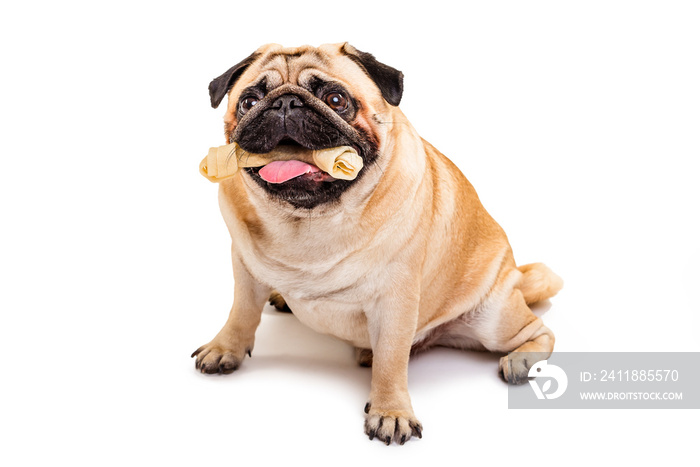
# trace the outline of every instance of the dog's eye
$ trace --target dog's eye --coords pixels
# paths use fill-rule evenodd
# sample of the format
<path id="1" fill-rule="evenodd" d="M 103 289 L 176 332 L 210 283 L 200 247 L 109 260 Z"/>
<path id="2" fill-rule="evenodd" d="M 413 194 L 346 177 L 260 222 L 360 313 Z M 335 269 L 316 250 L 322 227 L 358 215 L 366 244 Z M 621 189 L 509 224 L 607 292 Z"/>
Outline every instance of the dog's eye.
<path id="1" fill-rule="evenodd" d="M 324 97 L 324 100 L 327 105 L 336 112 L 340 112 L 346 109 L 348 105 L 348 101 L 344 95 L 338 92 L 331 92 Z"/>
<path id="2" fill-rule="evenodd" d="M 240 102 L 239 109 L 241 114 L 244 114 L 248 112 L 252 107 L 258 103 L 258 99 L 254 97 L 247 97 Z"/>

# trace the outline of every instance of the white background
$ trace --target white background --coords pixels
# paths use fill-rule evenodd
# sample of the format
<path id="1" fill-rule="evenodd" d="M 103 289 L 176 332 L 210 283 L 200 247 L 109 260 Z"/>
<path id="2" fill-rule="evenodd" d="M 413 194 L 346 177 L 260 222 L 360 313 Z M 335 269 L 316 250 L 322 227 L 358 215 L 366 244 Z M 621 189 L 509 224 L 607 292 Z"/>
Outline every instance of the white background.
<path id="1" fill-rule="evenodd" d="M 381 460 L 405 465 L 606 464 L 634 461 L 637 465 L 674 464 L 696 450 L 697 410 L 508 411 L 506 385 L 496 377 L 497 356 L 438 349 L 411 361 L 409 378 L 414 408 L 424 427 L 424 438 L 401 447 L 368 441 L 362 431 L 364 405 L 369 389 L 369 370 L 357 368 L 347 345 L 305 329 L 293 316 L 266 310 L 252 357 L 233 376 L 205 376 L 196 372 L 189 353 L 212 338 L 227 317 L 232 298 L 228 235 L 216 203 L 216 187 L 198 174 L 197 165 L 209 147 L 223 144 L 222 109 L 210 109 L 207 83 L 267 41 L 295 45 L 347 41 L 406 73 L 402 109 L 423 136 L 456 162 L 475 186 L 485 206 L 507 232 L 519 263 L 544 261 L 567 281 L 562 293 L 540 308 L 562 351 L 699 351 L 698 265 L 700 254 L 698 159 L 700 152 L 700 9 L 695 2 L 657 1 L 519 2 L 431 2 L 419 2 L 188 2 L 24 2 L 2 7 L 0 16 L 1 62 L 1 306 L 0 461 L 3 465 L 373 465 Z"/>

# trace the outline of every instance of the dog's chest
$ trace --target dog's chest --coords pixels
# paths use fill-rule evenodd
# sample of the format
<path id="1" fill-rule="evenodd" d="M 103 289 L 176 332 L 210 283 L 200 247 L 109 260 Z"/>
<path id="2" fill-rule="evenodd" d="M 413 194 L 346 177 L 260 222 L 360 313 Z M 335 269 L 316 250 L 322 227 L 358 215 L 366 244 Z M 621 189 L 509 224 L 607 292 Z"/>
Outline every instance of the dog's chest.
<path id="1" fill-rule="evenodd" d="M 245 253 L 245 261 L 254 277 L 278 291 L 285 299 L 297 318 L 312 329 L 335 336 L 360 346 L 369 345 L 365 312 L 374 302 L 389 279 L 385 275 L 381 266 L 381 258 L 371 246 L 363 246 L 348 240 L 346 231 L 334 230 L 332 224 L 321 230 L 286 232 L 280 235 L 272 242 L 252 243 Z"/>
<path id="2" fill-rule="evenodd" d="M 283 247 L 272 251 L 262 248 L 255 248 L 247 262 L 251 265 L 251 271 L 258 280 L 271 286 L 286 298 L 304 302 L 323 300 L 339 301 L 346 304 L 361 305 L 376 294 L 381 287 L 382 278 L 376 261 L 372 260 L 371 253 L 363 251 L 348 252 L 341 248 L 319 242 L 308 242 L 299 240 L 295 243 L 289 242 Z"/>
<path id="3" fill-rule="evenodd" d="M 315 263 L 282 264 L 277 260 L 258 255 L 253 274 L 259 277 L 280 293 L 284 298 L 296 317 L 307 326 L 318 332 L 328 334 L 352 343 L 359 347 L 369 347 L 370 343 L 366 318 L 366 307 L 372 303 L 379 291 L 378 285 L 382 282 L 375 270 L 360 266 L 352 259 Z"/>

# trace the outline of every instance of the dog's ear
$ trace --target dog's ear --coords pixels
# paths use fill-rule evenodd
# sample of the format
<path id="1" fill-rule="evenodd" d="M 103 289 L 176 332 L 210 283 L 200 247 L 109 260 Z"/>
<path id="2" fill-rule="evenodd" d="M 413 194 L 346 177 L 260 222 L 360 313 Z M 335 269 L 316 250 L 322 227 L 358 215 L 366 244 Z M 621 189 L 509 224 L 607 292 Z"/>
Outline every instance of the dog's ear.
<path id="1" fill-rule="evenodd" d="M 402 72 L 380 62 L 371 54 L 357 50 L 346 42 L 342 47 L 342 51 L 358 64 L 376 84 L 387 102 L 394 106 L 398 106 L 401 100 L 403 92 L 403 74 Z"/>
<path id="2" fill-rule="evenodd" d="M 232 67 L 220 76 L 211 81 L 209 85 L 209 93 L 212 107 L 217 108 L 230 89 L 231 89 L 242 74 L 258 57 L 259 53 L 255 52 L 237 64 Z"/>

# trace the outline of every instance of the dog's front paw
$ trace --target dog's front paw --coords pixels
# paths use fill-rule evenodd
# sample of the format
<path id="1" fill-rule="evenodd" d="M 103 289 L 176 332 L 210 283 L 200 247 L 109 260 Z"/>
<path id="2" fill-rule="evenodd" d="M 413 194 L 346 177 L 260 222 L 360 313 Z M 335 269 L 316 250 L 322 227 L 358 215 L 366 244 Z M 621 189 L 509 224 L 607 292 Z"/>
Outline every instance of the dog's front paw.
<path id="1" fill-rule="evenodd" d="M 212 374 L 220 373 L 223 374 L 229 374 L 238 369 L 245 356 L 246 352 L 251 357 L 251 347 L 236 345 L 227 345 L 220 343 L 215 339 L 209 343 L 198 348 L 190 357 L 197 357 L 195 367 L 203 373 Z"/>
<path id="2" fill-rule="evenodd" d="M 387 445 L 391 444 L 392 440 L 402 445 L 413 436 L 422 437 L 422 424 L 417 420 L 412 412 L 403 410 L 374 410 L 369 402 L 365 407 L 366 418 L 365 423 L 365 433 L 369 436 L 370 440 L 377 438 Z"/>

